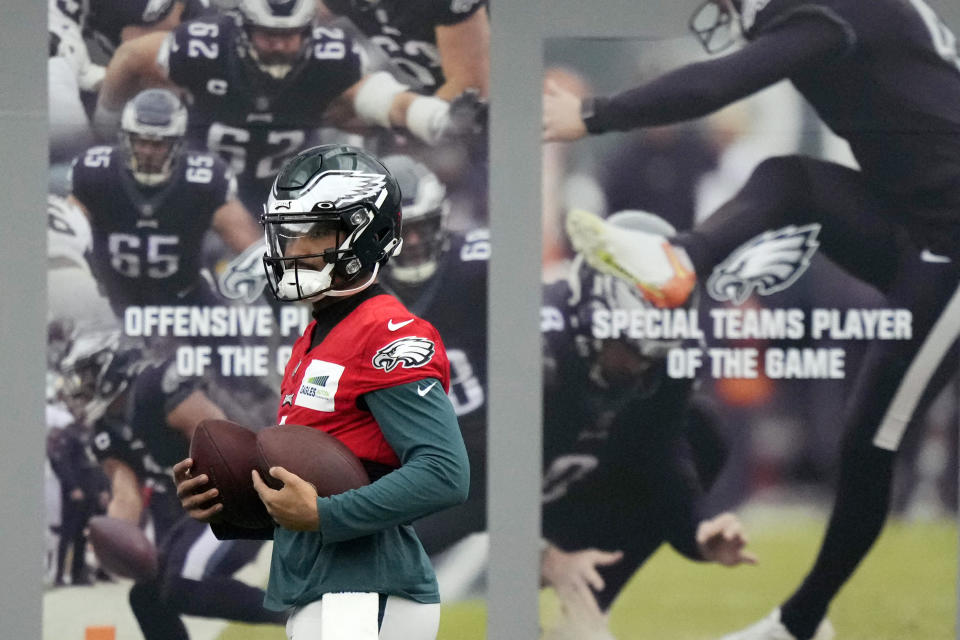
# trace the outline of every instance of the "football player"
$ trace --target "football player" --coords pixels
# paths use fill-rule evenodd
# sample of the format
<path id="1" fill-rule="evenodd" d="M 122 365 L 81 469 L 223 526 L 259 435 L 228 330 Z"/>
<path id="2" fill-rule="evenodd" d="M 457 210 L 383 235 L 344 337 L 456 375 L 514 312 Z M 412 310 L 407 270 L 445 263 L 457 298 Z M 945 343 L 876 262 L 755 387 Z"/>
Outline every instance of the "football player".
<path id="1" fill-rule="evenodd" d="M 86 549 L 87 541 L 85 530 L 91 516 L 103 512 L 106 502 L 103 498 L 106 492 L 106 478 L 89 452 L 88 433 L 80 425 L 72 421 L 64 427 L 51 427 L 48 420 L 47 453 L 49 464 L 60 486 L 61 519 L 58 533 L 59 539 L 56 557 L 56 568 L 53 586 L 63 586 L 67 552 L 71 549 L 70 582 L 72 586 L 93 584 L 86 561 Z"/>
<path id="2" fill-rule="evenodd" d="M 272 293 L 282 301 L 312 301 L 314 320 L 295 344 L 281 384 L 277 422 L 308 425 L 336 436 L 365 463 L 373 481 L 365 487 L 322 498 L 310 484 L 279 466 L 269 472 L 285 484 L 279 491 L 268 488 L 254 471 L 254 485 L 277 525 L 266 532 L 275 539 L 266 605 L 277 610 L 295 607 L 287 627 L 288 638 L 341 638 L 353 640 L 428 640 L 436 637 L 440 615 L 439 594 L 433 569 L 410 523 L 416 519 L 466 500 L 469 467 L 454 408 L 449 398 L 450 367 L 437 329 L 412 313 L 376 283 L 383 266 L 401 246 L 401 195 L 396 180 L 378 160 L 354 147 L 326 145 L 301 152 L 278 174 L 263 216 L 269 246 L 264 260 Z M 193 492 L 207 481 L 203 474 L 191 478 L 189 458 L 174 467 L 183 506 L 196 518 L 207 519 L 222 506 L 205 507 L 212 494 Z M 235 535 L 228 524 L 214 528 L 221 536 Z"/>
<path id="3" fill-rule="evenodd" d="M 568 278 L 544 286 L 541 327 L 544 343 L 543 443 L 544 447 L 543 507 L 542 532 L 546 541 L 541 568 L 545 584 L 554 587 L 567 615 L 547 638 L 612 638 L 606 629 L 607 613 L 619 593 L 636 571 L 665 541 L 690 560 L 717 562 L 729 566 L 757 561 L 745 547 L 747 540 L 739 520 L 729 512 L 705 519 L 701 514 L 700 498 L 721 470 L 726 454 L 713 426 L 716 420 L 708 405 L 694 396 L 692 380 L 667 377 L 666 352 L 681 341 L 594 337 L 602 313 L 639 311 L 650 307 L 625 284 L 586 265 L 580 256 L 573 261 Z M 610 218 L 619 231 L 630 228 L 656 229 L 667 236 L 674 232 L 666 222 L 642 211 L 621 211 Z"/>
<path id="4" fill-rule="evenodd" d="M 201 269 L 201 248 L 206 230 L 213 229 L 233 251 L 242 251 L 263 241 L 259 229 L 235 195 L 235 179 L 226 164 L 213 154 L 183 149 L 188 113 L 175 94 L 165 89 L 148 89 L 140 93 L 124 107 L 119 145 L 93 147 L 77 158 L 72 171 L 72 201 L 79 205 L 90 220 L 93 242 L 91 261 L 94 272 L 118 316 L 129 305 L 205 304 L 218 300 Z"/>
<path id="5" fill-rule="evenodd" d="M 189 638 L 180 616 L 184 614 L 259 623 L 281 623 L 286 616 L 263 609 L 263 591 L 231 578 L 238 569 L 255 558 L 261 543 L 252 540 L 219 542 L 204 525 L 183 514 L 173 485 L 171 465 L 186 455 L 194 427 L 205 418 L 224 418 L 224 412 L 208 398 L 201 386 L 178 376 L 173 360 L 160 363 L 147 360 L 139 348 L 121 345 L 119 331 L 99 331 L 75 335 L 59 367 L 62 377 L 61 393 L 76 418 L 92 430 L 92 449 L 110 481 L 111 495 L 106 515 L 139 524 L 148 510 L 158 548 L 158 573 L 156 579 L 135 583 L 130 592 L 130 605 L 147 640 L 175 640 Z"/>
<path id="6" fill-rule="evenodd" d="M 384 281 L 413 313 L 431 322 L 443 336 L 451 369 L 450 398 L 457 415 L 470 460 L 470 496 L 466 503 L 420 520 L 415 527 L 429 555 L 434 556 L 468 534 L 486 530 L 485 492 L 486 482 L 486 400 L 487 386 L 486 315 L 487 271 L 490 252 L 489 231 L 483 227 L 463 234 L 449 232 L 447 227 L 450 205 L 444 184 L 424 164 L 404 155 L 383 156 L 383 163 L 396 179 L 402 192 L 403 228 L 403 252 L 393 257 L 384 271 Z"/>
<path id="7" fill-rule="evenodd" d="M 545 95 L 544 138 L 550 140 L 573 140 L 590 133 L 666 124 L 701 116 L 785 78 L 791 81 L 833 131 L 848 141 L 860 170 L 800 156 L 771 158 L 761 163 L 741 191 L 701 225 L 669 242 L 657 234 L 620 232 L 614 238 L 609 227 L 596 217 L 580 212 L 567 219 L 574 243 L 596 267 L 637 285 L 656 305 L 675 306 L 685 301 L 697 279 L 706 283 L 713 273 L 713 296 L 741 301 L 751 290 L 789 284 L 806 262 L 790 262 L 787 277 L 762 269 L 752 278 L 738 271 L 734 261 L 720 264 L 747 241 L 765 231 L 780 230 L 767 237 L 797 243 L 803 255 L 818 244 L 836 264 L 884 293 L 890 306 L 912 311 L 912 336 L 908 340 L 874 342 L 868 349 L 847 408 L 839 483 L 830 522 L 815 564 L 800 587 L 765 619 L 727 640 L 832 638 L 833 631 L 824 617 L 831 601 L 871 547 L 886 520 L 895 455 L 911 416 L 923 411 L 946 377 L 937 372 L 960 331 L 960 70 L 955 37 L 923 0 L 876 0 L 867 11 L 844 0 L 710 0 L 695 15 L 690 24 L 709 51 L 728 44 L 730 29 L 739 29 L 749 42 L 732 54 L 681 67 L 639 87 L 608 98 L 579 99 L 553 87 Z"/>
<path id="8" fill-rule="evenodd" d="M 51 1 L 48 10 L 48 30 L 49 46 L 48 69 L 48 109 L 50 144 L 49 153 L 52 164 L 68 162 L 79 152 L 94 142 L 93 132 L 81 98 L 81 91 L 90 91 L 99 86 L 105 72 L 104 67 L 92 63 L 79 27 Z"/>
<path id="9" fill-rule="evenodd" d="M 209 0 L 50 0 L 55 6 L 81 28 L 84 35 L 97 44 L 107 56 L 111 56 L 122 43 L 154 31 L 169 31 L 181 22 L 212 15 L 216 13 Z"/>
<path id="10" fill-rule="evenodd" d="M 80 209 L 64 198 L 49 195 L 47 202 L 47 246 L 48 258 L 47 279 L 48 321 L 53 322 L 69 322 L 74 330 L 84 332 L 96 329 L 113 328 L 117 326 L 116 318 L 107 300 L 100 294 L 96 280 L 91 272 L 87 258 L 92 248 L 92 237 L 89 222 Z"/>
<path id="11" fill-rule="evenodd" d="M 192 96 L 190 135 L 193 145 L 211 149 L 228 160 L 239 181 L 241 199 L 251 207 L 258 207 L 281 165 L 309 143 L 314 130 L 321 125 L 403 127 L 427 143 L 436 143 L 448 132 L 450 103 L 438 98 L 414 94 L 385 71 L 363 77 L 359 53 L 341 28 L 314 26 L 315 0 L 241 0 L 237 11 L 211 20 L 198 20 L 180 25 L 169 34 L 150 34 L 123 45 L 111 61 L 100 93 L 94 123 L 101 132 L 115 129 L 121 104 L 143 84 L 175 86 Z"/>
<path id="12" fill-rule="evenodd" d="M 468 89 L 475 89 L 480 97 L 486 97 L 489 80 L 489 18 L 486 7 L 488 0 L 419 0 L 415 2 L 400 0 L 322 0 L 325 7 L 333 13 L 347 17 L 390 60 L 398 75 L 419 92 L 451 101 Z"/>

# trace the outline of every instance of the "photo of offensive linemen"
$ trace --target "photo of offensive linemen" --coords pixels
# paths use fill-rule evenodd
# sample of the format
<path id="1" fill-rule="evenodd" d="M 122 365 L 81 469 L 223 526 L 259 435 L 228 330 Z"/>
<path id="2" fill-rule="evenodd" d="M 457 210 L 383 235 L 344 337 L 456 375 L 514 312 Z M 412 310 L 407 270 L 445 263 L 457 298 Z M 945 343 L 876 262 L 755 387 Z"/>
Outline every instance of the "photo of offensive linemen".
<path id="1" fill-rule="evenodd" d="M 843 415 L 839 467 L 829 524 L 812 567 L 793 592 L 759 622 L 722 637 L 726 640 L 828 640 L 834 637 L 858 637 L 855 629 L 835 629 L 826 616 L 833 599 L 854 573 L 882 531 L 890 504 L 897 450 L 957 368 L 949 353 L 960 332 L 960 61 L 953 32 L 924 0 L 880 0 L 869 5 L 843 0 L 707 0 L 691 17 L 690 28 L 711 56 L 656 74 L 640 85 L 610 96 L 578 95 L 553 83 L 545 88 L 542 138 L 548 142 L 572 141 L 608 132 L 663 127 L 702 117 L 786 79 L 820 118 L 800 121 L 822 123 L 850 147 L 843 163 L 798 153 L 757 158 L 752 173 L 700 222 L 672 238 L 645 231 L 615 229 L 599 215 L 577 209 L 568 213 L 565 224 L 573 246 L 596 269 L 626 281 L 658 308 L 674 308 L 685 304 L 699 284 L 713 299 L 739 306 L 773 271 L 738 269 L 729 256 L 767 230 L 782 239 L 808 233 L 807 247 L 830 259 L 858 288 L 865 282 L 882 295 L 878 305 L 912 312 L 912 335 L 905 339 L 867 342 L 858 367 L 847 370 L 851 390 L 834 411 Z M 817 284 L 800 280 L 807 263 L 795 263 L 775 277 L 788 297 L 791 282 L 815 289 Z M 942 613 L 929 623 L 931 638 L 953 622 Z M 799 136 L 798 145 L 827 156 L 826 145 Z M 889 619 L 906 626 L 917 620 L 904 614 Z"/>
<path id="2" fill-rule="evenodd" d="M 475 272 L 487 268 L 485 120 L 489 67 L 489 21 L 486 1 L 441 0 L 419 3 L 370 2 L 343 4 L 340 23 L 327 22 L 332 12 L 314 0 L 49 0 L 50 172 L 50 201 L 48 270 L 50 326 L 69 326 L 71 339 L 123 330 L 122 310 L 143 306 L 245 307 L 262 312 L 273 296 L 264 295 L 263 232 L 256 221 L 282 163 L 320 141 L 352 144 L 385 156 L 384 140 L 414 157 L 431 157 L 432 167 L 447 184 L 446 197 L 458 204 L 451 224 L 479 248 L 467 265 Z M 211 541 L 204 526 L 173 523 L 161 513 L 168 492 L 158 476 L 171 450 L 181 459 L 193 424 L 161 420 L 187 390 L 202 390 L 210 402 L 260 428 L 271 420 L 276 404 L 264 402 L 262 390 L 278 386 L 284 362 L 262 379 L 215 356 L 205 374 L 184 373 L 169 357 L 176 350 L 208 345 L 203 335 L 157 337 L 156 350 L 122 370 L 123 396 L 111 410 L 110 430 L 78 421 L 76 442 L 85 445 L 84 455 L 57 456 L 48 489 L 51 513 L 61 511 L 60 491 L 78 471 L 75 460 L 100 458 L 112 470 L 124 471 L 103 500 L 114 506 L 142 501 L 142 509 L 125 512 L 159 548 L 164 573 L 154 581 L 138 583 L 104 572 L 74 517 L 51 518 L 50 553 L 68 573 L 59 586 L 52 566 L 44 602 L 44 637 L 51 640 L 100 626 L 121 638 L 155 637 L 215 640 L 223 634 L 245 640 L 271 640 L 284 632 L 272 624 L 287 617 L 258 607 L 269 575 L 269 545 Z M 473 424 L 485 422 L 485 323 L 479 321 L 458 331 L 470 340 L 450 349 L 452 370 L 450 401 Z M 291 346 L 295 336 L 216 336 L 209 344 L 267 349 L 270 358 Z M 65 415 L 62 367 L 67 351 L 50 341 L 50 414 Z M 125 350 L 110 347 L 91 353 L 85 375 L 117 371 Z M 442 547 L 461 535 L 454 517 L 432 528 L 432 543 Z M 475 277 L 466 309 L 482 307 L 487 280 Z M 398 55 L 367 63 L 367 52 L 391 49 L 389 39 L 400 44 Z M 456 290 L 461 274 L 450 272 L 444 285 Z M 164 406 L 141 406 L 153 390 Z M 478 466 L 473 484 L 485 484 L 483 467 Z M 483 426 L 465 428 L 475 438 L 484 436 Z M 484 606 L 475 600 L 468 605 L 471 617 Z M 445 618 L 454 630 L 463 627 L 455 616 Z M 343 28 L 353 12 L 357 29 Z M 157 438 L 143 444 L 144 429 Z"/>

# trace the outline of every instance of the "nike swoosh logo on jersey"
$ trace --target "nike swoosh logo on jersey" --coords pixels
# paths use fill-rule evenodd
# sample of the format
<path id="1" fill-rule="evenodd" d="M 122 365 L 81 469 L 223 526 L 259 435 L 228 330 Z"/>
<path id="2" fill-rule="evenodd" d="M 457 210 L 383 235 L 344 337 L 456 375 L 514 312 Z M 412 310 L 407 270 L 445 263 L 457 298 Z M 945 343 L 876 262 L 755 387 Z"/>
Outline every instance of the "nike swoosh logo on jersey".
<path id="1" fill-rule="evenodd" d="M 952 261 L 949 257 L 936 254 L 932 253 L 929 249 L 924 249 L 921 253 L 921 260 L 925 262 L 932 263 L 949 263 Z"/>
<path id="2" fill-rule="evenodd" d="M 436 380 L 429 385 L 425 388 L 420 388 L 418 385 L 417 392 L 420 397 L 425 397 L 429 391 L 437 384 Z"/>
<path id="3" fill-rule="evenodd" d="M 392 319 L 388 321 L 388 331 L 396 331 L 401 328 L 413 322 L 415 320 L 412 318 L 405 321 L 397 323 L 394 323 Z"/>

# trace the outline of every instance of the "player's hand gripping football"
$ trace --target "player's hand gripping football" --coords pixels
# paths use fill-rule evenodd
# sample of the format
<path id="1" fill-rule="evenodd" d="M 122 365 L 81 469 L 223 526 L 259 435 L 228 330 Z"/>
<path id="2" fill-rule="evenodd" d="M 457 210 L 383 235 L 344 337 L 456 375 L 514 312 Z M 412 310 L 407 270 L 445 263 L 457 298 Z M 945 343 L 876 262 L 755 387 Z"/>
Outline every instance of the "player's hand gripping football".
<path id="1" fill-rule="evenodd" d="M 208 481 L 207 475 L 203 474 L 196 476 L 191 476 L 191 469 L 193 462 L 192 458 L 187 458 L 175 464 L 173 468 L 174 481 L 177 488 L 177 494 L 183 508 L 191 518 L 204 522 L 210 522 L 215 520 L 218 513 L 224 508 L 221 502 L 208 506 L 211 500 L 215 499 L 220 494 L 216 488 L 211 488 L 205 491 L 199 491 Z"/>
<path id="2" fill-rule="evenodd" d="M 268 487 L 256 470 L 251 471 L 254 486 L 270 515 L 281 527 L 295 531 L 319 531 L 319 515 L 317 507 L 318 493 L 312 484 L 282 467 L 274 466 L 269 469 L 270 475 L 284 484 L 278 491 Z"/>
<path id="3" fill-rule="evenodd" d="M 741 564 L 755 564 L 759 561 L 756 556 L 745 549 L 748 539 L 737 516 L 731 513 L 723 513 L 713 518 L 702 521 L 699 525 L 697 530 L 696 539 L 700 552 L 704 559 L 732 567 Z"/>
<path id="4" fill-rule="evenodd" d="M 544 141 L 549 142 L 577 140 L 587 135 L 586 127 L 581 116 L 581 99 L 575 94 L 563 88 L 554 81 L 547 81 L 543 99 L 542 137 Z"/>

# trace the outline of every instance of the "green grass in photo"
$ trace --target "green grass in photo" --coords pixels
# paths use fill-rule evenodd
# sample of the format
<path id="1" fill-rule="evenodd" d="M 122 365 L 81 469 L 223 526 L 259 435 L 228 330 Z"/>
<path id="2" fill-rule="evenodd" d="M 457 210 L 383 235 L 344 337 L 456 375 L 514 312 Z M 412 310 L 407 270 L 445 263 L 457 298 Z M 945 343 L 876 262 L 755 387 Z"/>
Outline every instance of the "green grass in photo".
<path id="1" fill-rule="evenodd" d="M 799 584 L 815 557 L 826 521 L 822 512 L 766 507 L 749 511 L 744 518 L 751 538 L 751 548 L 760 558 L 760 565 L 733 569 L 690 562 L 664 546 L 631 581 L 615 604 L 611 616 L 611 628 L 617 640 L 714 640 L 767 614 Z M 957 525 L 947 519 L 924 522 L 891 521 L 873 550 L 835 601 L 830 614 L 840 640 L 953 640 L 957 595 Z M 484 640 L 487 613 L 482 601 L 470 601 L 444 605 L 438 640 Z M 282 628 L 231 624 L 217 640 L 284 640 Z M 541 619 L 548 625 L 560 612 L 554 593 L 545 590 L 541 596 Z M 527 640 L 511 638 L 489 640 Z"/>

